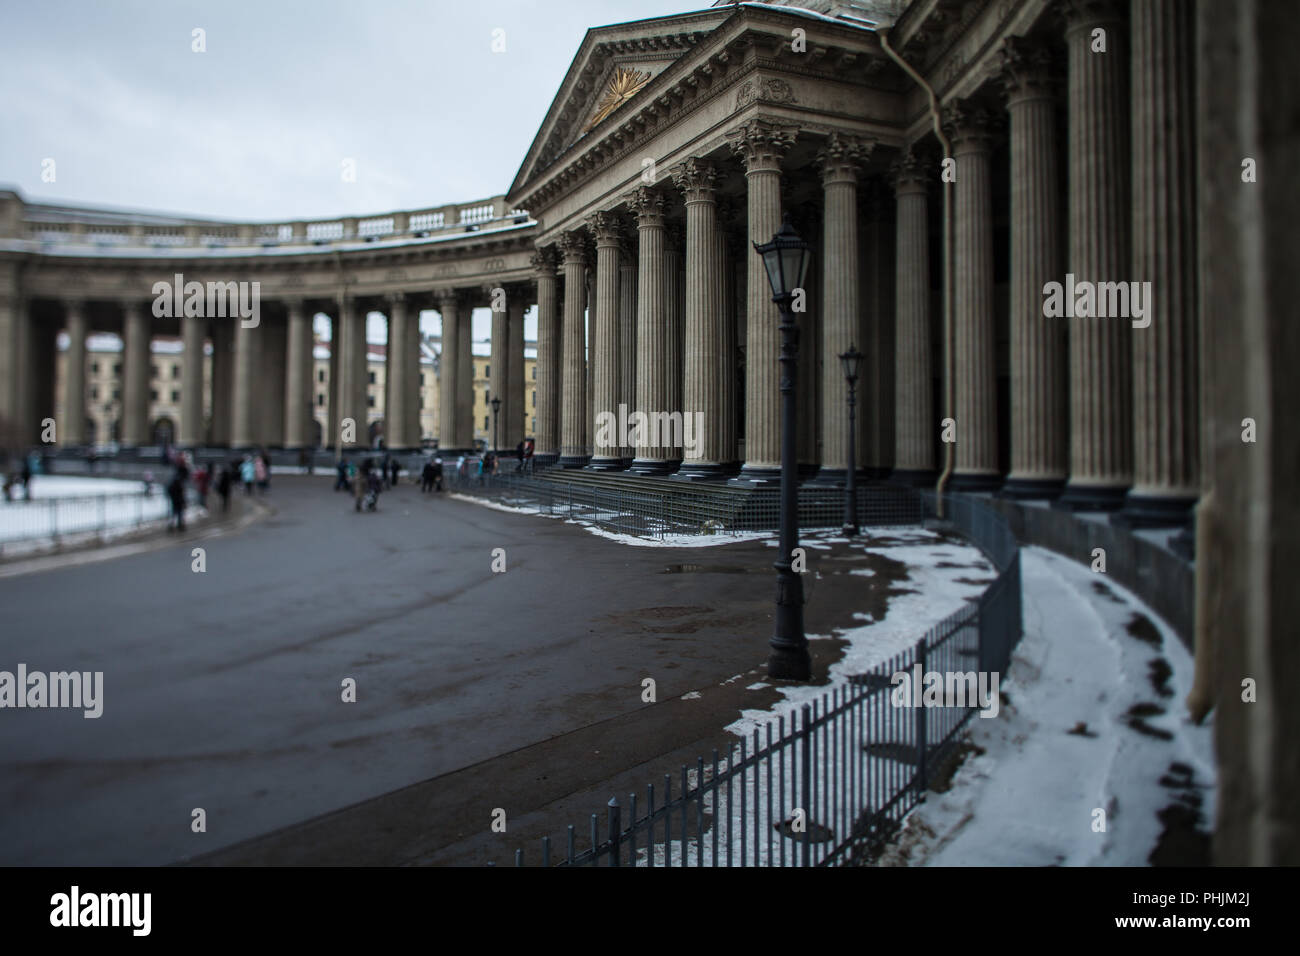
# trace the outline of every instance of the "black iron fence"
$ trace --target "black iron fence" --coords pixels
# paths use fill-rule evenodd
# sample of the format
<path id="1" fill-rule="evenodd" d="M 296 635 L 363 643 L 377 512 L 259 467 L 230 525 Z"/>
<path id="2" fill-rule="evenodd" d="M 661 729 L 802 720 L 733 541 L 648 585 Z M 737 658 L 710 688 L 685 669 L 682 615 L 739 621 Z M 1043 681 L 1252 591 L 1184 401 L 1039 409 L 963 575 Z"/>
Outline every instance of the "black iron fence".
<path id="1" fill-rule="evenodd" d="M 978 713 L 994 717 L 999 704 L 992 675 L 1005 672 L 1022 631 L 1019 550 L 1002 517 L 975 498 L 949 495 L 945 519 L 985 552 L 1000 574 L 984 594 L 931 628 L 910 648 L 791 713 L 758 725 L 738 742 L 680 769 L 680 776 L 665 775 L 660 786 L 648 785 L 642 799 L 631 793 L 625 805 L 612 798 L 603 812 L 592 814 L 580 849 L 577 828 L 569 826 L 560 848 L 545 837 L 535 857 L 516 851 L 515 865 L 704 866 L 830 866 L 871 864 L 899 829 L 903 818 L 924 796 L 936 774 L 945 773 L 957 756 L 962 728 Z M 933 514 L 933 498 L 922 497 L 928 513 Z"/>

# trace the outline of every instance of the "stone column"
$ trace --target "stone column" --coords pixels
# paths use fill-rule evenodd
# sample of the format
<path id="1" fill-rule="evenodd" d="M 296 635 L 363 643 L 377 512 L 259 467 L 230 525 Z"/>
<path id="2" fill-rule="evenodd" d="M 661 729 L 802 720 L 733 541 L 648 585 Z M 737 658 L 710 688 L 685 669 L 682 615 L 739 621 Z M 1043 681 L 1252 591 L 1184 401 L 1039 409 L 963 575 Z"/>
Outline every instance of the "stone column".
<path id="1" fill-rule="evenodd" d="M 729 205 L 724 201 L 717 201 L 717 217 L 720 224 L 715 233 L 715 253 L 719 277 L 719 306 L 721 329 L 719 394 L 720 398 L 720 454 L 724 475 L 733 475 L 739 470 L 737 418 L 739 399 L 737 391 L 737 374 L 738 362 L 735 266 L 728 229 L 732 217 Z"/>
<path id="2" fill-rule="evenodd" d="M 246 449 L 254 446 L 257 440 L 254 418 L 254 390 L 258 367 L 257 337 L 261 334 L 262 326 L 248 327 L 237 317 L 228 321 L 233 325 L 235 348 L 232 387 L 232 410 L 230 443 L 233 448 Z"/>
<path id="3" fill-rule="evenodd" d="M 593 456 L 587 467 L 592 470 L 615 471 L 622 469 L 619 418 L 620 378 L 619 351 L 619 262 L 621 227 L 613 212 L 599 212 L 590 217 L 586 224 L 596 243 L 596 283 L 592 324 L 592 368 L 591 372 L 593 396 Z"/>
<path id="4" fill-rule="evenodd" d="M 895 462 L 893 479 L 923 485 L 933 479 L 935 470 L 934 445 L 938 420 L 933 416 L 931 316 L 928 226 L 928 183 L 934 172 L 916 151 L 906 149 L 892 168 L 896 202 L 896 237 Z"/>
<path id="5" fill-rule="evenodd" d="M 650 420 L 654 413 L 667 411 L 667 375 L 665 370 L 669 357 L 669 328 L 666 303 L 667 282 L 664 270 L 665 232 L 662 195 L 647 187 L 639 187 L 626 199 L 637 220 L 638 236 L 637 350 L 636 400 L 634 410 L 629 412 L 629 428 L 635 436 L 635 457 L 630 470 L 637 474 L 660 475 L 669 472 L 671 450 L 663 439 L 658 419 Z"/>
<path id="6" fill-rule="evenodd" d="M 259 444 L 269 447 L 283 447 L 285 418 L 287 339 L 287 324 L 280 315 L 263 316 L 259 329 L 261 334 L 261 369 L 257 386 L 254 413 L 255 428 Z"/>
<path id="7" fill-rule="evenodd" d="M 19 290 L 19 274 L 17 262 L 0 257 L 0 427 L 8 430 L 9 434 L 0 436 L 0 457 L 12 450 L 9 445 L 17 440 L 20 418 L 19 382 L 24 373 L 18 348 L 19 328 L 25 314 Z"/>
<path id="8" fill-rule="evenodd" d="M 129 447 L 145 445 L 149 440 L 149 387 L 151 375 L 151 335 L 148 314 L 141 302 L 129 301 L 124 304 L 123 406 L 122 444 Z"/>
<path id="9" fill-rule="evenodd" d="M 387 296 L 386 308 L 388 315 L 388 342 L 385 361 L 385 403 L 384 416 L 386 445 L 391 449 L 407 448 L 409 426 L 408 417 L 410 404 L 407 397 L 409 366 L 407 354 L 410 345 L 408 304 L 404 293 L 398 292 Z"/>
<path id="10" fill-rule="evenodd" d="M 405 431 L 400 438 L 401 448 L 418 449 L 422 447 L 423 432 L 422 425 L 421 347 L 422 341 L 419 325 L 420 317 L 420 305 L 407 300 L 406 305 L 407 312 L 406 327 L 406 343 L 403 354 L 403 375 L 404 388 L 398 399 L 403 403 L 405 422 Z"/>
<path id="11" fill-rule="evenodd" d="M 563 267 L 565 284 L 562 338 L 562 406 L 560 412 L 561 435 L 560 440 L 561 449 L 560 466 L 568 468 L 584 467 L 588 461 L 586 428 L 588 407 L 586 388 L 587 384 L 585 326 L 586 250 L 581 232 L 573 231 L 563 235 L 559 243 L 563 256 Z"/>
<path id="12" fill-rule="evenodd" d="M 304 308 L 302 300 L 295 299 L 287 301 L 287 350 L 284 405 L 285 409 L 284 446 L 293 449 L 310 447 L 312 438 L 310 426 L 313 360 L 312 354 L 313 348 L 311 317 Z"/>
<path id="13" fill-rule="evenodd" d="M 525 289 L 515 285 L 509 290 L 507 300 L 507 324 L 506 353 L 508 357 L 508 373 L 505 384 L 505 404 L 502 415 L 502 442 L 507 451 L 513 451 L 526 435 L 525 380 L 526 360 L 524 342 L 524 315 L 527 303 Z"/>
<path id="14" fill-rule="evenodd" d="M 745 165 L 748 201 L 748 239 L 745 248 L 747 267 L 747 321 L 745 461 L 740 481 L 779 483 L 781 458 L 780 434 L 779 357 L 780 346 L 779 315 L 760 257 L 753 252 L 753 243 L 768 243 L 781 226 L 780 170 L 781 158 L 795 140 L 796 128 L 755 118 L 728 135 L 729 143 Z"/>
<path id="15" fill-rule="evenodd" d="M 685 241 L 679 226 L 666 226 L 664 256 L 665 302 L 667 317 L 667 359 L 664 364 L 666 404 L 660 411 L 679 414 L 682 409 L 684 346 L 684 282 L 682 249 Z M 669 468 L 674 471 L 679 467 L 683 456 L 681 440 L 674 425 L 663 438 L 665 446 L 669 449 Z"/>
<path id="16" fill-rule="evenodd" d="M 619 402 L 629 415 L 636 407 L 637 369 L 637 299 L 638 273 L 635 250 L 624 247 L 621 253 L 619 272 Z M 629 444 L 619 446 L 621 463 L 624 468 L 631 467 L 635 454 L 635 447 Z M 622 434 L 620 440 L 631 437 Z"/>
<path id="17" fill-rule="evenodd" d="M 338 450 L 340 433 L 339 418 L 339 364 L 341 353 L 341 327 L 336 309 L 334 314 L 329 317 L 330 333 L 330 352 L 327 375 L 327 423 L 324 433 L 324 442 L 330 447 Z"/>
<path id="18" fill-rule="evenodd" d="M 459 390 L 460 366 L 459 360 L 461 324 L 459 318 L 461 303 L 455 289 L 444 289 L 439 296 L 438 303 L 442 321 L 441 348 L 439 368 L 439 448 L 444 451 L 462 448 L 457 416 L 457 397 Z"/>
<path id="19" fill-rule="evenodd" d="M 1152 293 L 1142 327 L 1132 327 L 1134 424 L 1134 484 L 1125 503 L 1124 518 L 1136 524 L 1176 524 L 1186 521 L 1199 493 L 1197 298 L 1195 193 L 1197 173 L 1194 160 L 1195 58 L 1193 40 L 1194 8 L 1178 0 L 1149 0 L 1132 5 L 1132 206 L 1133 281 L 1151 283 Z"/>
<path id="20" fill-rule="evenodd" d="M 709 161 L 693 158 L 672 169 L 673 180 L 684 195 L 686 210 L 686 256 L 682 398 L 681 409 L 684 437 L 683 464 L 675 477 L 690 480 L 722 478 L 724 461 L 722 435 L 723 344 L 722 283 L 717 235 L 716 168 Z"/>
<path id="21" fill-rule="evenodd" d="M 1069 174 L 1070 188 L 1068 272 L 1079 282 L 1125 282 L 1132 267 L 1130 244 L 1130 177 L 1127 31 L 1123 16 L 1124 4 L 1107 0 L 1070 0 L 1066 5 L 1069 58 Z M 1066 491 L 1058 501 L 1064 507 L 1107 511 L 1119 507 L 1132 480 L 1132 365 L 1130 319 L 1121 317 L 1070 317 L 1070 474 Z M 1092 53 L 1092 32 L 1105 29 L 1106 53 Z"/>
<path id="22" fill-rule="evenodd" d="M 488 415 L 489 413 L 488 447 L 497 450 L 506 446 L 509 406 L 506 383 L 509 377 L 508 324 L 509 318 L 507 309 L 508 295 L 500 299 L 495 298 L 493 290 L 489 290 L 489 299 L 491 311 Z M 498 415 L 493 416 L 490 402 L 493 397 L 501 399 Z"/>
<path id="23" fill-rule="evenodd" d="M 847 387 L 839 356 L 853 345 L 866 354 L 869 345 L 858 336 L 858 323 L 861 312 L 859 293 L 858 192 L 858 172 L 869 151 L 858 137 L 832 133 L 818 157 L 823 180 L 824 222 L 822 269 L 823 295 L 821 310 L 823 318 L 822 353 L 822 444 L 819 480 L 843 483 L 847 468 Z M 858 384 L 859 404 L 857 414 L 861 418 L 865 411 L 861 398 L 868 369 L 865 359 Z M 861 467 L 865 450 L 860 444 L 857 449 L 857 467 Z"/>
<path id="24" fill-rule="evenodd" d="M 218 319 L 211 322 L 209 330 L 213 345 L 212 368 L 212 410 L 211 429 L 207 440 L 216 446 L 225 447 L 230 445 L 231 416 L 233 409 L 233 371 L 234 347 L 233 326 L 230 320 Z"/>
<path id="25" fill-rule="evenodd" d="M 990 490 L 1000 485 L 997 457 L 995 334 L 993 290 L 993 231 L 990 168 L 994 115 L 968 102 L 959 102 L 948 109 L 956 171 L 953 218 L 954 240 L 954 415 L 956 423 L 955 463 L 951 486 L 954 490 Z"/>
<path id="26" fill-rule="evenodd" d="M 555 267 L 555 253 L 553 247 L 545 247 L 538 250 L 531 260 L 537 284 L 538 322 L 537 369 L 537 426 L 535 438 L 535 457 L 538 464 L 552 464 L 559 455 L 560 365 L 561 350 Z"/>
<path id="27" fill-rule="evenodd" d="M 67 333 L 69 340 L 65 366 L 64 417 L 58 432 L 59 444 L 67 446 L 83 445 L 86 440 L 86 391 L 85 384 L 86 362 L 86 343 L 88 327 L 84 303 L 79 300 L 70 300 L 65 304 Z M 185 356 L 188 371 L 188 351 Z M 200 359 L 202 354 L 200 337 Z"/>
<path id="28" fill-rule="evenodd" d="M 1044 284 L 1064 281 L 1061 242 L 1060 186 L 1055 113 L 1057 101 L 1056 61 L 1047 47 L 1018 37 L 1010 37 L 1001 50 L 1002 80 L 1008 96 L 1011 157 L 1011 471 L 1002 493 L 1017 498 L 1053 498 L 1064 488 L 1068 462 L 1066 319 L 1044 315 Z"/>
<path id="29" fill-rule="evenodd" d="M 455 400 L 456 408 L 456 433 L 458 437 L 458 447 L 469 449 L 474 447 L 475 428 L 474 415 L 475 382 L 473 356 L 472 321 L 473 299 L 462 300 L 457 316 L 458 326 L 456 359 L 458 368 Z"/>

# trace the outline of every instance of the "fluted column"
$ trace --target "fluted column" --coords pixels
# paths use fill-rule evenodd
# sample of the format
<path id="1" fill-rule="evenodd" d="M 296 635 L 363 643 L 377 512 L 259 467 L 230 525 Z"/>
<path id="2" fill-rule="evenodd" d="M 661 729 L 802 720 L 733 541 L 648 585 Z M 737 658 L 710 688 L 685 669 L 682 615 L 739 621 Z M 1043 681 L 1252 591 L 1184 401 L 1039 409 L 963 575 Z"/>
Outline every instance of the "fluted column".
<path id="1" fill-rule="evenodd" d="M 722 284 L 717 237 L 716 168 L 708 161 L 692 158 L 672 169 L 673 180 L 684 196 L 686 210 L 684 322 L 682 356 L 682 399 L 680 407 L 684 437 L 690 440 L 683 448 L 683 463 L 676 476 L 685 480 L 723 477 L 722 416 L 722 379 L 723 349 Z"/>
<path id="2" fill-rule="evenodd" d="M 509 402 L 506 390 L 511 358 L 508 347 L 508 294 L 506 299 L 489 298 L 491 311 L 489 381 L 489 423 L 487 443 L 489 448 L 509 447 L 507 429 L 509 414 Z M 491 398 L 499 398 L 501 402 L 497 415 L 491 415 Z"/>
<path id="3" fill-rule="evenodd" d="M 906 149 L 892 168 L 896 202 L 896 244 L 895 455 L 894 479 L 920 484 L 929 481 L 935 472 L 934 444 L 938 422 L 933 413 L 933 357 L 930 327 L 930 275 L 928 225 L 928 182 L 934 171 L 917 152 Z"/>
<path id="4" fill-rule="evenodd" d="M 148 444 L 149 439 L 148 405 L 151 368 L 150 331 L 148 314 L 140 302 L 130 301 L 124 304 L 123 419 L 122 445 L 137 446 Z"/>
<path id="5" fill-rule="evenodd" d="M 385 363 L 384 433 L 386 446 L 390 449 L 405 447 L 404 443 L 409 405 L 405 396 L 407 386 L 406 377 L 408 370 L 406 355 L 409 345 L 407 300 L 401 292 L 388 295 L 385 305 L 387 316 L 387 343 Z"/>
<path id="6" fill-rule="evenodd" d="M 637 350 L 636 404 L 629 414 L 629 427 L 636 436 L 635 458 L 630 470 L 640 474 L 666 474 L 670 469 L 670 453 L 656 414 L 667 411 L 667 364 L 669 357 L 669 328 L 666 303 L 667 282 L 664 270 L 664 197 L 648 187 L 639 187 L 626 201 L 637 219 L 638 235 Z M 633 416 L 643 421 L 642 427 L 637 428 Z"/>
<path id="7" fill-rule="evenodd" d="M 1110 0 L 1068 0 L 1066 37 L 1069 53 L 1069 138 L 1070 220 L 1067 271 L 1079 282 L 1127 282 L 1131 268 L 1130 221 L 1133 214 L 1130 204 L 1128 61 L 1124 4 Z M 1131 326 L 1128 317 L 1070 317 L 1070 475 L 1061 506 L 1105 510 L 1119 507 L 1132 480 L 1133 443 Z M 1092 53 L 1093 30 L 1106 30 L 1106 53 Z"/>
<path id="8" fill-rule="evenodd" d="M 620 253 L 619 278 L 619 402 L 629 413 L 636 408 L 637 366 L 637 300 L 638 272 L 635 249 L 625 245 Z M 620 445 L 620 456 L 623 467 L 629 467 L 634 460 L 635 448 L 629 444 Z M 627 439 L 629 435 L 620 435 L 620 440 Z"/>
<path id="9" fill-rule="evenodd" d="M 229 446 L 230 441 L 233 405 L 234 325 L 224 318 L 211 321 L 209 328 L 213 348 L 212 363 L 212 410 L 211 425 L 208 441 L 215 446 Z"/>
<path id="10" fill-rule="evenodd" d="M 255 394 L 254 428 L 259 444 L 270 447 L 283 447 L 285 418 L 287 341 L 287 324 L 280 315 L 263 316 L 259 329 L 261 337 L 259 341 L 261 362 Z"/>
<path id="11" fill-rule="evenodd" d="M 85 387 L 87 323 L 84 303 L 79 300 L 71 300 L 65 303 L 66 317 L 66 329 L 69 341 L 65 365 L 63 408 L 63 421 L 59 423 L 58 438 L 60 444 L 70 446 L 85 444 L 86 438 L 86 391 Z M 187 368 L 189 356 L 187 350 L 185 357 Z M 201 338 L 199 352 L 201 358 Z"/>
<path id="12" fill-rule="evenodd" d="M 508 370 L 505 385 L 505 408 L 502 415 L 502 442 L 507 451 L 513 450 L 528 432 L 525 426 L 527 412 L 525 408 L 525 374 L 526 360 L 524 342 L 524 315 L 527 305 L 525 288 L 518 286 L 509 289 L 507 301 L 507 326 L 506 349 L 508 360 Z"/>
<path id="13" fill-rule="evenodd" d="M 724 201 L 717 201 L 718 227 L 715 231 L 715 253 L 719 277 L 719 307 L 721 330 L 719 391 L 720 399 L 720 456 L 724 473 L 730 475 L 739 470 L 737 415 L 739 401 L 737 373 L 738 361 L 735 266 L 728 229 L 732 218 L 729 205 Z"/>
<path id="14" fill-rule="evenodd" d="M 858 170 L 868 151 L 860 139 L 833 132 L 818 156 L 823 180 L 824 222 L 822 269 L 823 295 L 822 374 L 822 442 L 820 480 L 844 482 L 847 468 L 847 387 L 839 356 L 852 345 L 865 352 L 869 345 L 858 336 L 858 321 L 861 314 L 859 294 L 860 271 L 858 235 Z M 865 449 L 860 445 L 857 450 L 859 457 Z"/>
<path id="15" fill-rule="evenodd" d="M 253 394 L 258 367 L 256 345 L 260 327 L 247 327 L 238 319 L 226 320 L 233 325 L 234 349 L 234 365 L 232 379 L 232 405 L 230 444 L 234 448 L 250 448 L 256 443 Z"/>
<path id="16" fill-rule="evenodd" d="M 560 466 L 568 468 L 584 467 L 588 460 L 587 445 L 588 412 L 585 324 L 586 251 L 581 232 L 572 231 L 560 238 L 565 286 L 562 335 L 562 395 L 560 449 Z"/>
<path id="17" fill-rule="evenodd" d="M 286 302 L 287 322 L 286 365 L 284 381 L 284 444 L 286 448 L 301 448 L 311 446 L 309 419 L 311 408 L 312 341 L 310 316 L 306 313 L 302 300 L 292 299 Z"/>
<path id="18" fill-rule="evenodd" d="M 538 463 L 551 463 L 557 459 L 559 451 L 559 426 L 561 373 L 560 365 L 561 349 L 559 316 L 557 305 L 557 278 L 555 272 L 555 253 L 552 247 L 540 248 L 531 260 L 537 284 L 538 322 L 537 369 L 537 426 L 535 438 L 535 453 Z"/>
<path id="19" fill-rule="evenodd" d="M 1011 471 L 1002 493 L 1015 498 L 1054 498 L 1063 489 L 1068 467 L 1067 370 L 1066 362 L 1067 326 L 1062 318 L 1045 316 L 1043 290 L 1047 282 L 1062 281 L 1060 186 L 1055 112 L 1058 92 L 1056 61 L 1048 47 L 1015 36 L 1006 41 L 1001 52 L 1002 76 L 1010 119 L 1011 211 Z"/>
<path id="20" fill-rule="evenodd" d="M 439 294 L 438 305 L 441 316 L 441 350 L 439 368 L 439 448 L 444 451 L 459 448 L 460 437 L 457 424 L 457 399 L 460 368 L 458 357 L 460 349 L 460 329 L 459 312 L 461 305 L 455 289 L 445 289 Z"/>
<path id="21" fill-rule="evenodd" d="M 663 410 L 671 414 L 681 412 L 683 406 L 685 278 L 684 273 L 684 237 L 681 226 L 666 224 L 664 254 L 665 303 L 667 327 L 667 359 L 664 364 L 666 405 Z M 681 436 L 675 425 L 666 433 L 664 444 L 669 450 L 669 469 L 675 472 L 680 466 L 683 456 Z"/>
<path id="22" fill-rule="evenodd" d="M 596 243 L 596 284 L 592 325 L 592 364 L 591 375 L 593 395 L 593 456 L 587 467 L 593 470 L 622 470 L 622 455 L 620 443 L 619 408 L 621 368 L 619 362 L 619 264 L 621 227 L 613 212 L 599 212 L 590 217 L 586 224 Z"/>
<path id="23" fill-rule="evenodd" d="M 1172 524 L 1186 521 L 1199 492 L 1199 460 L 1197 302 L 1194 125 L 1195 58 L 1193 40 L 1193 8 L 1179 0 L 1149 0 L 1131 5 L 1132 68 L 1133 280 L 1152 282 L 1145 327 L 1133 327 L 1134 484 L 1125 503 L 1124 518 L 1139 524 Z"/>
<path id="24" fill-rule="evenodd" d="M 457 447 L 474 448 L 475 430 L 474 414 L 475 382 L 473 356 L 472 321 L 473 305 L 472 300 L 462 301 L 457 317 L 458 330 L 457 337 L 457 386 L 455 394 Z"/>
<path id="25" fill-rule="evenodd" d="M 400 436 L 400 446 L 409 449 L 418 449 L 422 447 L 423 432 L 422 423 L 422 410 L 421 357 L 420 306 L 408 300 L 406 304 L 407 311 L 406 328 L 406 344 L 403 363 L 404 370 L 403 375 L 404 388 L 398 399 L 404 403 L 405 432 Z"/>
<path id="26" fill-rule="evenodd" d="M 993 230 L 990 167 L 994 117 L 985 110 L 962 101 L 948 110 L 956 172 L 953 218 L 954 222 L 954 415 L 956 423 L 955 463 L 951 487 L 967 490 L 990 489 L 1000 484 L 997 455 L 996 385 L 993 262 Z"/>
<path id="27" fill-rule="evenodd" d="M 748 241 L 744 244 L 747 265 L 746 402 L 745 462 L 740 480 L 778 482 L 780 474 L 779 329 L 779 316 L 760 257 L 753 252 L 753 243 L 768 243 L 781 226 L 780 160 L 795 140 L 796 128 L 754 119 L 728 135 L 729 143 L 745 165 L 748 203 Z"/>

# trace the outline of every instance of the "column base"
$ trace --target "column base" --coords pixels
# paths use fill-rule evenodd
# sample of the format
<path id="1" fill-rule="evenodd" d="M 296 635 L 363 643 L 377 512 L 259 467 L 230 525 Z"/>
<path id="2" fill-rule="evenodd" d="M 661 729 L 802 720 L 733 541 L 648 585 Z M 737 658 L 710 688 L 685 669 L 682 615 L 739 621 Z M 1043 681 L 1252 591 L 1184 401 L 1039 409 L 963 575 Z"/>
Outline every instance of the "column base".
<path id="1" fill-rule="evenodd" d="M 779 487 L 781 480 L 781 469 L 777 467 L 760 467 L 752 466 L 745 464 L 741 469 L 738 475 L 727 482 L 734 485 L 753 488 L 766 487 Z"/>
<path id="2" fill-rule="evenodd" d="M 592 458 L 585 467 L 586 470 L 601 472 L 621 471 L 623 468 L 622 459 L 603 456 L 598 456 Z"/>
<path id="3" fill-rule="evenodd" d="M 670 476 L 671 480 L 688 481 L 717 481 L 725 479 L 727 475 L 723 465 L 716 463 L 698 463 L 686 462 L 675 473 Z"/>
<path id="4" fill-rule="evenodd" d="M 1112 524 L 1132 528 L 1186 527 L 1190 525 L 1197 498 L 1188 496 L 1162 496 L 1130 493 L 1126 496 L 1122 510 L 1111 516 Z"/>
<path id="5" fill-rule="evenodd" d="M 667 460 L 647 459 L 635 459 L 627 471 L 635 475 L 658 477 L 666 476 L 676 470 L 676 463 Z"/>
<path id="6" fill-rule="evenodd" d="M 568 470 L 585 468 L 590 460 L 589 456 L 583 455 L 561 455 L 557 463 L 560 468 Z"/>
<path id="7" fill-rule="evenodd" d="M 1069 483 L 1062 494 L 1052 505 L 1063 510 L 1076 511 L 1115 511 L 1122 507 L 1128 490 L 1127 486 L 1092 485 Z"/>
<path id="8" fill-rule="evenodd" d="M 1005 498 L 1016 500 L 1033 500 L 1056 499 L 1061 495 L 1065 487 L 1065 479 L 1027 479 L 1011 477 L 1007 480 L 1000 490 L 1000 495 Z"/>
<path id="9" fill-rule="evenodd" d="M 892 472 L 892 468 L 881 466 L 867 466 L 860 469 L 860 474 L 871 480 L 885 480 Z"/>
<path id="10" fill-rule="evenodd" d="M 913 487 L 933 486 L 937 482 L 938 472 L 932 469 L 894 469 L 889 476 L 889 481 Z"/>
<path id="11" fill-rule="evenodd" d="M 544 453 L 535 453 L 533 459 L 534 466 L 541 467 L 549 467 L 555 465 L 558 460 L 558 455 L 552 452 Z"/>
<path id="12" fill-rule="evenodd" d="M 954 472 L 950 477 L 945 490 L 965 492 L 990 492 L 998 490 L 1003 484 L 1003 479 L 997 472 Z"/>

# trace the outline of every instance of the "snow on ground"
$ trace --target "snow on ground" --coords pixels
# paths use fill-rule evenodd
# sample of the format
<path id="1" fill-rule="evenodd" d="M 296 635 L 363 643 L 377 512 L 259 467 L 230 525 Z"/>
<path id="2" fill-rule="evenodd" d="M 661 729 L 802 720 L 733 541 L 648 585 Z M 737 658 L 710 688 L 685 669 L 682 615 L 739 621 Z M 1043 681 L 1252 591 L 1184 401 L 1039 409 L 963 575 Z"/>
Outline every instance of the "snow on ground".
<path id="1" fill-rule="evenodd" d="M 1200 795 L 1201 831 L 1214 819 L 1215 775 L 1211 723 L 1197 727 L 1186 719 L 1183 701 L 1192 684 L 1192 659 L 1171 628 L 1131 593 L 1086 566 L 1042 548 L 1022 548 L 1024 635 L 1002 686 L 1005 698 L 998 718 L 971 720 L 971 742 L 984 751 L 966 758 L 945 794 L 933 794 L 909 816 L 890 863 L 952 866 L 1145 865 L 1164 828 L 1156 814 L 1184 795 Z M 1105 810 L 1105 832 L 1094 831 L 1097 809 Z"/>
<path id="2" fill-rule="evenodd" d="M 775 685 L 784 698 L 765 710 L 747 710 L 725 729 L 753 748 L 778 738 L 804 706 L 846 689 L 851 675 L 860 675 L 916 644 L 928 629 L 979 596 L 996 576 L 996 570 L 976 547 L 917 527 L 864 528 L 861 536 L 851 540 L 834 531 L 804 533 L 799 544 L 810 549 L 808 571 L 814 580 L 819 576 L 817 553 L 834 543 L 847 544 L 851 550 L 892 559 L 906 565 L 906 577 L 895 582 L 894 589 L 906 591 L 889 595 L 884 617 L 876 622 L 863 613 L 856 615 L 863 623 L 834 635 L 807 635 L 810 642 L 836 636 L 846 642 L 841 659 L 830 667 L 828 685 Z M 786 748 L 774 772 L 747 773 L 744 780 L 745 798 L 741 799 L 742 780 L 736 780 L 730 799 L 725 789 L 705 794 L 703 804 L 719 833 L 718 863 L 725 864 L 728 842 L 734 862 L 763 866 L 796 865 L 796 843 L 773 832 L 772 823 L 790 818 L 790 810 L 796 806 L 794 749 Z M 859 725 L 851 729 L 852 744 L 840 737 L 840 750 L 818 751 L 818 777 L 825 769 L 833 780 L 840 778 L 840 768 L 865 780 L 903 779 L 896 761 L 877 755 L 862 756 L 862 743 L 873 742 Z M 672 865 L 713 865 L 712 832 L 705 834 L 703 853 L 688 839 L 684 854 L 676 839 L 671 846 Z M 820 814 L 815 806 L 809 818 L 831 825 L 840 840 L 853 816 L 845 805 Z M 656 867 L 667 863 L 667 850 L 661 841 L 652 848 Z M 697 770 L 688 767 L 688 787 L 696 786 Z M 644 847 L 639 851 L 637 865 L 649 865 Z M 874 703 L 883 710 L 887 700 L 880 696 Z M 869 570 L 862 567 L 846 572 L 855 575 Z"/>
<path id="3" fill-rule="evenodd" d="M 143 487 L 143 481 L 106 478 L 54 475 L 33 475 L 30 484 L 30 491 L 32 499 L 43 499 L 63 497 L 133 494 L 139 493 Z M 155 473 L 156 482 L 161 473 Z"/>

